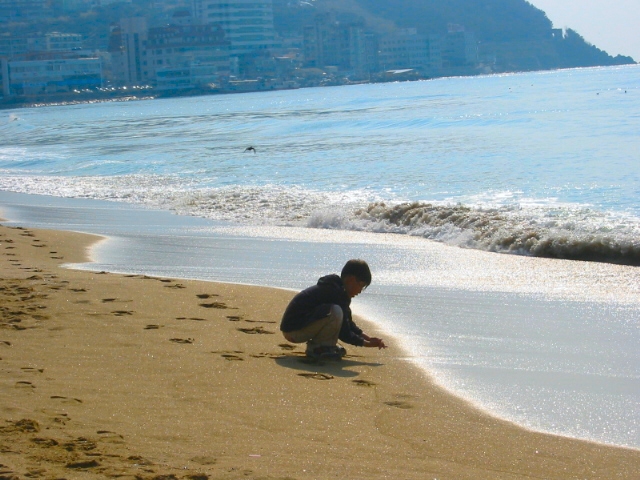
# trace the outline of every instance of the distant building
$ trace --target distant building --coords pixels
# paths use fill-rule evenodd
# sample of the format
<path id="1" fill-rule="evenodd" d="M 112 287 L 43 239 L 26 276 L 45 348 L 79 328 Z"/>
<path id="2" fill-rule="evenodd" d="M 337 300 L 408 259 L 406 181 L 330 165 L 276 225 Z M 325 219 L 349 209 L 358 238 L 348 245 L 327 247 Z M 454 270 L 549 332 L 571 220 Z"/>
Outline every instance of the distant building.
<path id="1" fill-rule="evenodd" d="M 83 46 L 83 36 L 79 34 L 51 32 L 44 35 L 40 34 L 33 34 L 22 36 L 16 36 L 9 33 L 0 34 L 0 56 L 5 56 L 9 58 L 16 58 L 34 52 L 74 52 L 78 53 L 82 52 Z"/>
<path id="2" fill-rule="evenodd" d="M 223 77 L 228 77 L 230 73 L 229 43 L 225 38 L 225 33 L 219 25 L 187 25 L 173 25 L 150 29 L 147 38 L 147 57 L 149 61 L 150 78 L 154 81 L 159 89 L 180 89 L 200 87 L 218 82 Z"/>
<path id="3" fill-rule="evenodd" d="M 381 37 L 379 43 L 379 61 L 384 70 L 401 69 L 415 69 L 428 67 L 430 62 L 430 57 L 428 37 L 424 35 L 418 34 L 416 28 L 407 28 Z"/>
<path id="4" fill-rule="evenodd" d="M 24 36 L 15 36 L 8 32 L 0 34 L 0 56 L 11 58 L 29 52 L 29 46 L 28 37 Z"/>
<path id="5" fill-rule="evenodd" d="M 115 81 L 126 86 L 141 85 L 148 82 L 150 78 L 150 68 L 148 60 L 146 47 L 148 30 L 146 19 L 142 17 L 121 19 L 118 26 L 112 30 L 109 45 L 109 51 L 112 61 L 112 73 Z"/>
<path id="6" fill-rule="evenodd" d="M 320 68 L 335 67 L 343 71 L 349 71 L 365 73 L 377 70 L 378 59 L 377 54 L 378 47 L 377 38 L 374 34 L 367 32 L 362 24 L 343 24 L 335 21 L 331 14 L 320 14 L 315 17 L 313 25 L 309 25 L 304 28 L 303 50 L 304 54 L 304 65 L 309 68 Z"/>
<path id="7" fill-rule="evenodd" d="M 15 95 L 34 95 L 48 93 L 67 92 L 76 90 L 96 88 L 102 86 L 102 62 L 100 58 L 76 58 L 74 59 L 55 59 L 12 61 L 7 62 L 9 82 L 9 93 Z"/>
<path id="8" fill-rule="evenodd" d="M 478 50 L 477 41 L 473 32 L 467 32 L 463 26 L 449 23 L 447 35 L 443 39 L 442 53 L 443 65 L 445 68 L 468 67 L 476 66 L 478 62 Z"/>
<path id="9" fill-rule="evenodd" d="M 273 18 L 273 0 L 192 0 L 192 8 L 195 19 L 202 24 L 216 24 L 221 26 L 225 33 L 225 37 L 230 43 L 230 56 L 239 56 L 258 53 L 275 49 L 277 44 Z"/>
<path id="10" fill-rule="evenodd" d="M 53 32 L 45 34 L 44 39 L 44 47 L 46 51 L 77 51 L 82 50 L 83 44 L 83 36 L 79 34 Z"/>

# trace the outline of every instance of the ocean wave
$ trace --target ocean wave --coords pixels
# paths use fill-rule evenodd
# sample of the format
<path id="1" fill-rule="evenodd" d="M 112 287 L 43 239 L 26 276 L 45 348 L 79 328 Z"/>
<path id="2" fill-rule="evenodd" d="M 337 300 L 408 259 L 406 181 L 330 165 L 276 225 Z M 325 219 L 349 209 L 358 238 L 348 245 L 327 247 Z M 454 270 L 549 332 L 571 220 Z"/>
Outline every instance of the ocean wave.
<path id="1" fill-rule="evenodd" d="M 635 219 L 621 217 L 581 207 L 552 208 L 548 207 L 524 208 L 515 205 L 487 208 L 458 205 L 439 205 L 415 202 L 390 205 L 380 202 L 376 202 L 354 212 L 352 219 L 342 219 L 344 227 L 414 235 L 458 246 L 494 252 L 562 259 L 604 262 L 640 266 L 640 223 Z M 317 217 L 310 220 L 310 226 L 322 227 L 322 221 Z M 333 228 L 329 222 L 328 227 Z"/>
<path id="2" fill-rule="evenodd" d="M 613 263 L 640 266 L 640 219 L 634 216 L 604 212 L 578 205 L 562 205 L 552 202 L 517 201 L 508 194 L 499 205 L 488 206 L 477 198 L 468 204 L 383 202 L 375 193 L 364 190 L 328 192 L 311 190 L 300 186 L 266 185 L 259 186 L 233 185 L 213 188 L 179 176 L 130 175 L 107 177 L 59 177 L 11 176 L 0 177 L 0 189 L 23 193 L 117 201 L 145 205 L 149 207 L 172 211 L 180 215 L 189 215 L 244 224 L 279 226 L 301 226 L 309 228 L 406 234 L 461 247 L 493 252 L 540 257 Z"/>

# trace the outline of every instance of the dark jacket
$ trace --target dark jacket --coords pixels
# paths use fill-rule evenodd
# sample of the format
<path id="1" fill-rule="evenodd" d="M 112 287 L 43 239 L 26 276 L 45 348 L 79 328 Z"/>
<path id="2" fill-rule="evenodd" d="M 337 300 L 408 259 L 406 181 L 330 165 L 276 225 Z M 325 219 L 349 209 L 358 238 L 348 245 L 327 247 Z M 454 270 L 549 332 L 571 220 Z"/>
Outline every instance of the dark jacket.
<path id="1" fill-rule="evenodd" d="M 320 278 L 316 285 L 308 288 L 295 295 L 284 312 L 280 327 L 280 331 L 287 332 L 299 330 L 316 321 L 329 315 L 331 306 L 335 304 L 341 307 L 343 314 L 343 321 L 339 336 L 340 341 L 357 346 L 363 346 L 365 340 L 360 336 L 363 332 L 353 321 L 350 306 L 351 301 L 345 289 L 342 279 L 337 274 L 331 274 Z"/>

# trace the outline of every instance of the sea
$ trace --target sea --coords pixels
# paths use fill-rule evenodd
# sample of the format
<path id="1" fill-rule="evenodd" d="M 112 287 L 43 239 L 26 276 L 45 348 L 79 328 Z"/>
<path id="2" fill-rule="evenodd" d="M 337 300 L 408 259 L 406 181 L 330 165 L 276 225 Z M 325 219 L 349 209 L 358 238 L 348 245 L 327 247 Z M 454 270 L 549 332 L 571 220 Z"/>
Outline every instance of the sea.
<path id="1" fill-rule="evenodd" d="M 72 268 L 266 285 L 295 291 L 315 283 L 319 276 L 338 272 L 349 257 L 367 259 L 373 273 L 373 284 L 352 302 L 355 311 L 398 342 L 394 354 L 415 364 L 433 381 L 482 409 L 533 430 L 640 449 L 640 66 L 635 65 L 222 95 L 35 107 L 0 111 L 0 213 L 6 224 L 89 232 L 106 237 L 91 249 L 92 261 Z"/>

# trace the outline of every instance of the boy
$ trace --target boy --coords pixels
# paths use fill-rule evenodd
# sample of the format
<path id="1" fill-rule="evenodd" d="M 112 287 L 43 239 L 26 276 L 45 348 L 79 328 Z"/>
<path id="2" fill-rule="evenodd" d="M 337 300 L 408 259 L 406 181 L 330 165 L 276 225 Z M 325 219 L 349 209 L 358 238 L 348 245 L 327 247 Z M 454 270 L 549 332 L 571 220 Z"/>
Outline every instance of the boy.
<path id="1" fill-rule="evenodd" d="M 372 278 L 369 267 L 365 261 L 354 259 L 349 261 L 344 265 L 340 276 L 333 274 L 321 277 L 315 285 L 300 292 L 290 302 L 283 315 L 280 328 L 288 342 L 297 343 L 307 342 L 306 355 L 315 359 L 341 359 L 346 353 L 345 348 L 336 345 L 338 340 L 357 346 L 387 348 L 382 339 L 369 337 L 353 321 L 350 306 L 351 300 L 370 285 Z"/>

